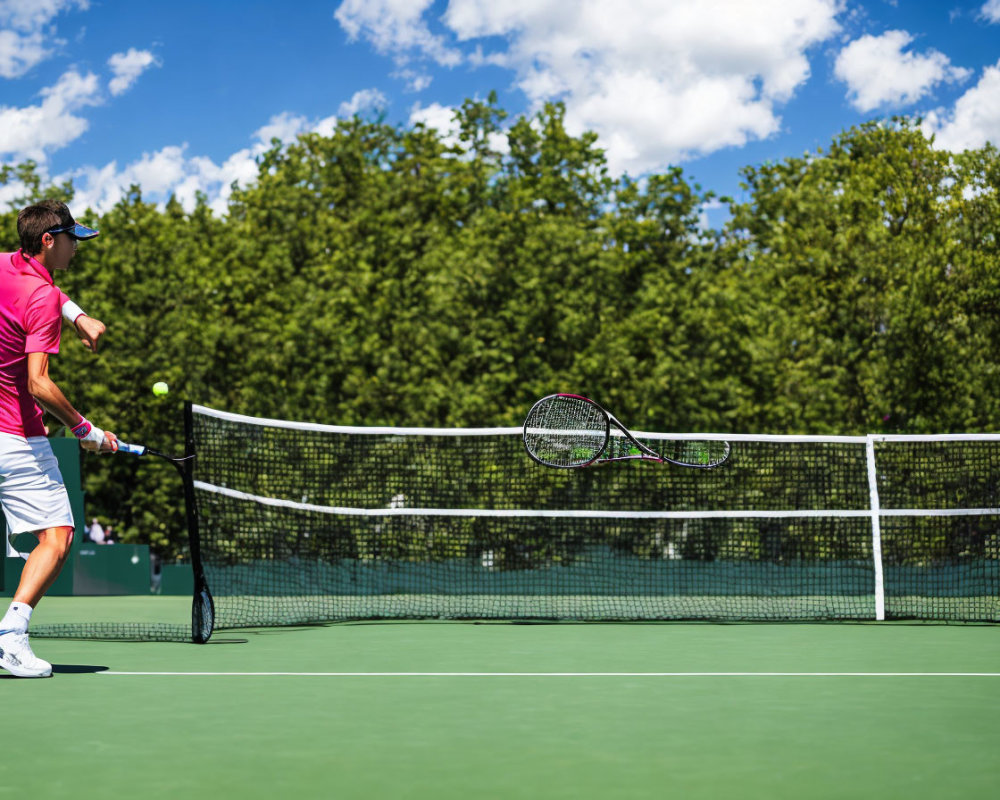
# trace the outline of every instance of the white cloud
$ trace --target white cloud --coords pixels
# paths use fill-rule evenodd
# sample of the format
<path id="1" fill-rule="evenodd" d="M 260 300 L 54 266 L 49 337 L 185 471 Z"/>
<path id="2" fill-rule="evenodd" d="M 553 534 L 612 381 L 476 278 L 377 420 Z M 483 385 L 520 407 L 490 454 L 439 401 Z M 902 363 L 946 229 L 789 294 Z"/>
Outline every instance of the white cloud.
<path id="1" fill-rule="evenodd" d="M 71 179 L 76 190 L 74 207 L 94 209 L 101 214 L 109 211 L 133 183 L 140 186 L 147 201 L 163 203 L 173 194 L 188 212 L 195 207 L 199 193 L 205 196 L 212 211 L 220 216 L 226 214 L 234 181 L 245 187 L 257 179 L 258 171 L 257 158 L 272 147 L 273 139 L 290 144 L 298 135 L 309 132 L 331 136 L 339 119 L 368 108 L 377 108 L 385 104 L 386 98 L 374 88 L 358 92 L 339 106 L 338 115 L 314 120 L 286 111 L 272 117 L 253 134 L 251 145 L 234 153 L 220 165 L 205 156 L 188 156 L 186 145 L 164 147 L 124 166 L 113 161 L 101 167 L 87 166 L 53 178 L 56 184 Z M 436 105 L 414 112 L 411 121 L 418 119 L 441 129 L 442 133 L 456 137 L 451 120 L 454 109 Z M 503 137 L 491 143 L 498 148 L 506 148 L 506 141 Z M 9 189 L 12 198 L 17 195 L 21 187 Z M 6 187 L 0 187 L 0 201 L 5 197 Z"/>
<path id="2" fill-rule="evenodd" d="M 835 76 L 847 85 L 851 104 L 859 111 L 866 112 L 885 106 L 899 107 L 913 104 L 939 83 L 961 81 L 971 74 L 969 70 L 952 66 L 947 56 L 933 49 L 922 55 L 903 51 L 913 40 L 913 36 L 903 30 L 890 30 L 879 36 L 866 35 L 852 42 L 841 51 L 835 62 Z"/>
<path id="3" fill-rule="evenodd" d="M 377 111 L 383 109 L 387 106 L 387 99 L 379 90 L 372 88 L 355 92 L 349 100 L 340 104 L 337 114 L 342 118 L 348 118 L 369 111 Z"/>
<path id="4" fill-rule="evenodd" d="M 93 74 L 81 75 L 73 69 L 61 76 L 56 84 L 41 91 L 43 99 L 41 104 L 22 108 L 0 106 L 0 156 L 4 156 L 15 162 L 31 159 L 44 163 L 48 151 L 59 149 L 77 138 L 87 130 L 89 124 L 86 119 L 73 113 L 86 106 L 98 105 L 101 101 L 98 78 Z"/>
<path id="5" fill-rule="evenodd" d="M 431 75 L 424 71 L 413 69 L 409 67 L 405 67 L 392 72 L 392 77 L 398 78 L 405 81 L 409 91 L 418 92 L 425 90 L 431 85 L 432 81 Z"/>
<path id="6" fill-rule="evenodd" d="M 457 127 L 454 121 L 455 107 L 442 105 L 438 103 L 433 103 L 427 106 L 416 105 L 411 111 L 408 122 L 412 125 L 419 123 L 429 128 L 433 128 L 444 134 L 457 132 Z"/>
<path id="7" fill-rule="evenodd" d="M 253 148 L 255 154 L 259 155 L 272 147 L 272 140 L 276 139 L 283 143 L 292 143 L 298 135 L 309 132 L 313 132 L 329 136 L 337 125 L 337 116 L 332 116 L 317 120 L 310 120 L 306 117 L 288 112 L 283 112 L 272 117 L 267 124 L 258 129 L 252 136 L 257 141 Z"/>
<path id="8" fill-rule="evenodd" d="M 114 76 L 109 85 L 109 89 L 112 95 L 117 96 L 123 93 L 131 87 L 142 73 L 151 66 L 159 65 L 151 51 L 137 50 L 131 47 L 127 52 L 114 54 L 107 60 Z"/>
<path id="9" fill-rule="evenodd" d="M 421 124 L 428 128 L 434 129 L 439 133 L 444 144 L 449 147 L 455 147 L 459 145 L 458 134 L 458 128 L 454 120 L 455 108 L 450 106 L 444 106 L 438 103 L 433 103 L 427 106 L 415 105 L 411 111 L 408 122 L 412 125 Z"/>
<path id="10" fill-rule="evenodd" d="M 306 131 L 310 124 L 306 117 L 288 112 L 283 112 L 272 117 L 267 124 L 258 129 L 254 134 L 254 138 L 258 140 L 259 144 L 269 147 L 273 139 L 277 139 L 283 142 L 292 142 L 297 135 Z"/>
<path id="11" fill-rule="evenodd" d="M 271 148 L 273 139 L 290 144 L 299 134 L 310 132 L 331 135 L 339 118 L 332 116 L 315 120 L 288 112 L 283 112 L 272 117 L 253 134 L 251 145 L 234 153 L 219 165 L 205 156 L 188 156 L 186 144 L 168 146 L 152 153 L 145 153 L 136 161 L 121 167 L 114 161 L 102 167 L 88 166 L 54 178 L 56 183 L 72 179 L 76 192 L 74 206 L 93 208 L 100 213 L 109 211 L 133 183 L 139 185 L 146 200 L 163 204 L 173 194 L 187 211 L 194 210 L 199 193 L 205 196 L 213 213 L 221 216 L 227 213 L 233 182 L 245 187 L 257 179 L 258 171 L 257 158 Z M 358 93 L 340 107 L 362 107 L 367 103 L 385 99 L 375 90 L 366 90 Z"/>
<path id="12" fill-rule="evenodd" d="M 440 134 L 442 142 L 449 147 L 462 147 L 459 138 L 459 128 L 455 120 L 456 108 L 435 103 L 426 106 L 416 105 L 411 110 L 408 121 L 410 125 L 421 124 L 428 128 L 434 129 Z M 509 149 L 509 144 L 505 133 L 491 133 L 488 139 L 488 144 L 491 150 L 501 153 L 507 153 Z"/>
<path id="13" fill-rule="evenodd" d="M 24 74 L 36 64 L 45 59 L 49 52 L 44 45 L 42 35 L 37 33 L 24 35 L 8 30 L 0 30 L 0 78 L 15 78 Z"/>
<path id="14" fill-rule="evenodd" d="M 17 180 L 12 180 L 5 184 L 0 184 L 0 208 L 7 210 L 16 205 L 19 200 L 27 194 L 27 189 L 21 181 Z"/>
<path id="15" fill-rule="evenodd" d="M 429 57 L 438 64 L 444 66 L 455 66 L 461 62 L 461 53 L 457 50 L 446 46 L 443 37 L 431 33 L 423 18 L 424 13 L 432 4 L 434 0 L 344 0 L 333 15 L 353 40 L 362 35 L 370 41 L 381 54 L 393 54 L 399 64 L 405 64 L 413 56 Z"/>
<path id="16" fill-rule="evenodd" d="M 284 143 L 292 143 L 298 135 L 305 133 L 317 133 L 324 136 L 332 135 L 339 120 L 369 111 L 377 111 L 383 109 L 388 103 L 386 97 L 378 89 L 370 88 L 355 92 L 349 100 L 343 102 L 339 105 L 337 114 L 319 119 L 310 119 L 304 116 L 285 112 L 271 117 L 268 123 L 254 132 L 253 137 L 257 141 L 253 151 L 259 155 L 271 147 L 272 140 L 276 139 Z"/>
<path id="17" fill-rule="evenodd" d="M 246 186 L 255 181 L 258 173 L 257 163 L 255 159 L 259 152 L 255 150 L 244 149 L 232 154 L 222 165 L 217 165 L 208 158 L 202 157 L 191 159 L 188 163 L 185 178 L 170 189 L 184 208 L 189 211 L 195 207 L 198 193 L 202 193 L 208 198 L 209 206 L 216 215 L 222 216 L 227 212 L 233 184 L 238 183 L 242 186 Z"/>
<path id="18" fill-rule="evenodd" d="M 777 107 L 788 100 L 810 75 L 807 51 L 840 30 L 836 17 L 843 9 L 843 0 L 634 0 L 582 0 L 568 10 L 565 0 L 451 0 L 441 21 L 471 51 L 464 61 L 473 66 L 492 64 L 515 71 L 517 84 L 536 108 L 548 100 L 563 99 L 567 106 L 566 122 L 572 133 L 595 129 L 607 151 L 611 170 L 639 173 L 694 156 L 772 135 L 781 127 Z M 343 2 L 336 17 L 352 37 L 367 36 L 380 51 L 412 59 L 421 54 L 433 59 L 432 50 L 409 43 L 431 35 L 423 19 L 429 2 L 357 2 Z M 434 47 L 454 51 L 447 41 L 438 38 Z"/>
<path id="19" fill-rule="evenodd" d="M 74 206 L 81 208 L 90 207 L 103 214 L 111 209 L 132 184 L 142 187 L 144 199 L 163 203 L 171 194 L 175 195 L 184 208 L 189 211 L 195 207 L 198 192 L 205 194 L 214 213 L 221 215 L 225 213 L 233 181 L 246 185 L 257 176 L 257 168 L 253 153 L 248 148 L 237 152 L 219 166 L 207 157 L 187 157 L 187 145 L 165 147 L 153 153 L 146 153 L 138 160 L 121 168 L 113 161 L 102 167 L 87 166 L 56 178 L 56 182 L 72 179 L 75 189 Z"/>
<path id="20" fill-rule="evenodd" d="M 88 0 L 0 0 L 0 23 L 22 31 L 38 30 L 49 22 L 60 12 L 73 6 L 86 10 L 89 6 Z"/>
<path id="21" fill-rule="evenodd" d="M 929 135 L 935 135 L 935 146 L 952 151 L 980 148 L 989 142 L 1000 147 L 1000 61 L 995 65 L 986 67 L 978 83 L 957 100 L 951 114 L 940 110 L 931 112 L 924 118 L 923 129 Z"/>
<path id="22" fill-rule="evenodd" d="M 991 23 L 1000 23 L 1000 0 L 987 0 L 981 8 L 980 11 L 981 16 Z"/>
<path id="23" fill-rule="evenodd" d="M 87 0 L 0 0 L 0 78 L 15 78 L 24 75 L 33 67 L 50 56 L 54 48 L 62 45 L 63 41 L 55 37 L 46 29 L 49 24 L 60 12 L 73 6 L 83 9 L 89 8 Z"/>
<path id="24" fill-rule="evenodd" d="M 153 154 L 144 154 L 142 158 L 130 166 L 127 172 L 130 184 L 134 183 L 140 185 L 144 191 L 155 195 L 162 194 L 168 191 L 182 179 L 186 171 L 186 161 L 184 157 L 184 148 L 177 146 L 168 146 Z"/>

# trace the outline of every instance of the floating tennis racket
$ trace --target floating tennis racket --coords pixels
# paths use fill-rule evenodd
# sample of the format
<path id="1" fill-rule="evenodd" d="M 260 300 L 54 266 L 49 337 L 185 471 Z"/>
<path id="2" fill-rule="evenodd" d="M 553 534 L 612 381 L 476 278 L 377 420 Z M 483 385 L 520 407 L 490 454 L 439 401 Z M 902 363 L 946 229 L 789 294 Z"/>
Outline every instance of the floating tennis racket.
<path id="1" fill-rule="evenodd" d="M 173 456 L 154 450 L 140 444 L 131 444 L 118 440 L 118 452 L 138 456 L 152 455 L 166 460 L 175 464 L 181 464 L 195 457 L 194 455 L 185 456 L 181 457 L 177 456 Z"/>
<path id="2" fill-rule="evenodd" d="M 720 466 L 729 458 L 731 448 L 728 442 L 712 440 L 668 439 L 663 442 L 662 453 L 658 453 L 638 441 L 630 431 L 600 405 L 585 397 L 568 394 L 554 394 L 541 399 L 530 410 L 523 427 L 523 440 L 528 453 L 534 460 L 546 466 L 561 468 L 574 468 L 619 461 L 640 460 L 668 463 L 683 467 L 708 469 Z"/>

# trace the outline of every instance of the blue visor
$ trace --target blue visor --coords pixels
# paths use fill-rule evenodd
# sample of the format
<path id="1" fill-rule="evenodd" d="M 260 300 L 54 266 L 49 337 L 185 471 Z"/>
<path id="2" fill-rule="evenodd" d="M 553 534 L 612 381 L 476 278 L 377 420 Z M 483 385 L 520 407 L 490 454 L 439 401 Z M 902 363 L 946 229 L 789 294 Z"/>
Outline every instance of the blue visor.
<path id="1" fill-rule="evenodd" d="M 73 224 L 65 226 L 50 229 L 45 232 L 53 234 L 62 233 L 67 233 L 75 239 L 80 240 L 86 240 L 96 237 L 100 232 L 75 222 Z"/>

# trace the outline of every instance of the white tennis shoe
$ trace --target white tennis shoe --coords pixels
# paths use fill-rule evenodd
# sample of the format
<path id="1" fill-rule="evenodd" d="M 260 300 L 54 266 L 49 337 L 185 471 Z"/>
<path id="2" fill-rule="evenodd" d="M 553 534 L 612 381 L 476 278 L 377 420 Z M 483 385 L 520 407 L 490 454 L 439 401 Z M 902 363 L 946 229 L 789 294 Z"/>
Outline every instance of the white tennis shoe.
<path id="1" fill-rule="evenodd" d="M 52 675 L 52 668 L 51 664 L 35 656 L 29 644 L 27 633 L 6 632 L 0 635 L 0 666 L 15 676 L 29 678 L 48 677 Z"/>

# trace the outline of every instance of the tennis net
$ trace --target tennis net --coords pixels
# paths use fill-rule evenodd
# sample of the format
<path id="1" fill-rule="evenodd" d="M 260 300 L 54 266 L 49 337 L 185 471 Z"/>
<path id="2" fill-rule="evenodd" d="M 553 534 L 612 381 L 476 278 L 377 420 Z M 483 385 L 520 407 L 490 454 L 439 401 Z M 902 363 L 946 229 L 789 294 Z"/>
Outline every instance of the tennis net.
<path id="1" fill-rule="evenodd" d="M 911 618 L 998 621 L 1000 594 L 1000 437 L 884 437 L 692 436 L 730 440 L 734 452 L 727 465 L 707 472 L 638 462 L 584 470 L 549 470 L 526 458 L 519 428 L 479 429 L 352 428 L 256 419 L 195 407 L 190 418 L 196 461 L 194 492 L 206 581 L 215 598 L 216 628 L 360 618 L 727 619 L 742 620 Z M 639 438 L 655 449 L 665 434 L 642 433 Z"/>
<path id="2" fill-rule="evenodd" d="M 193 559 L 196 573 L 195 639 L 206 638 L 212 630 L 374 618 L 468 618 L 598 620 L 874 620 L 906 618 L 1000 622 L 1000 435 L 902 436 L 788 436 L 638 433 L 638 438 L 655 450 L 663 438 L 722 439 L 731 442 L 732 457 L 718 469 L 700 470 L 637 462 L 578 470 L 556 470 L 537 465 L 523 451 L 520 428 L 470 429 L 344 427 L 254 418 L 191 405 L 187 414 L 188 450 L 197 454 L 188 482 Z M 176 638 L 163 629 L 134 638 Z"/>

